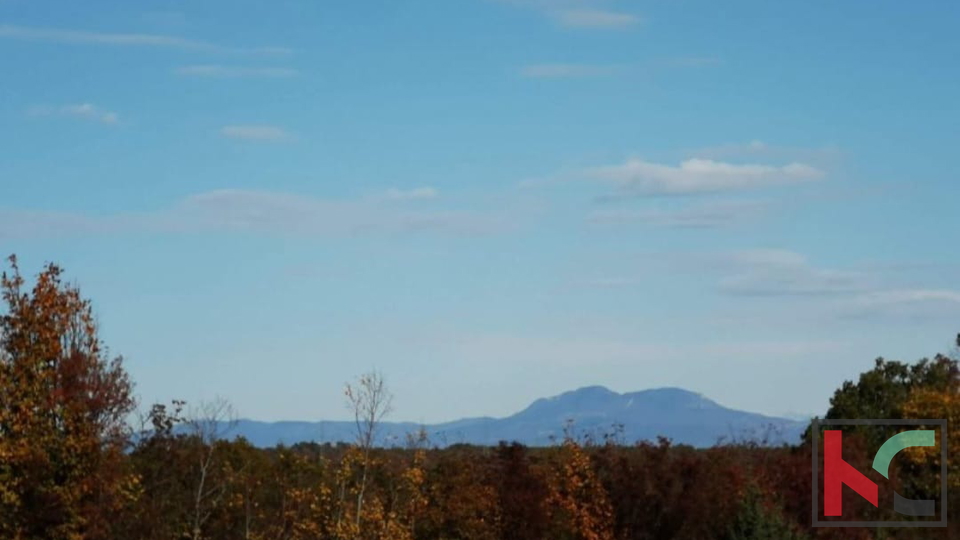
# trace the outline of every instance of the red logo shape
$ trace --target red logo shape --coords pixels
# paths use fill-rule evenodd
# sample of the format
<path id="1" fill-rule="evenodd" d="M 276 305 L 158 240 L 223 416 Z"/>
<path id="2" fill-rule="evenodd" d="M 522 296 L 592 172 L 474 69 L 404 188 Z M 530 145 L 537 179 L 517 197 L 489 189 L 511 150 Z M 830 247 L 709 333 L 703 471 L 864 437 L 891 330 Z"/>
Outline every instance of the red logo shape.
<path id="1" fill-rule="evenodd" d="M 845 483 L 857 493 L 876 507 L 878 506 L 878 486 L 842 458 L 842 432 L 838 430 L 826 430 L 824 434 L 824 516 L 842 516 L 842 487 Z"/>

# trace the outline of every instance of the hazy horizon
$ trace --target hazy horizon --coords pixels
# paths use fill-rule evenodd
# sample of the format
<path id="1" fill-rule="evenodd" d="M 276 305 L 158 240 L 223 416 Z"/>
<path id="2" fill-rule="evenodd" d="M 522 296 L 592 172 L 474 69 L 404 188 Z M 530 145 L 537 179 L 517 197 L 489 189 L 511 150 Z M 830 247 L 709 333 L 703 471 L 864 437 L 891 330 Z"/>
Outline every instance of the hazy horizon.
<path id="1" fill-rule="evenodd" d="M 392 412 L 384 418 L 384 422 L 427 424 L 432 425 L 466 419 L 479 418 L 489 418 L 502 419 L 513 415 L 522 411 L 539 399 L 547 399 L 557 397 L 568 392 L 572 392 L 586 388 L 599 386 L 620 394 L 643 392 L 649 390 L 676 389 L 692 392 L 712 401 L 723 407 L 735 410 L 740 410 L 715 401 L 707 395 L 684 388 L 669 386 L 646 388 L 636 390 L 619 392 L 604 385 L 586 385 L 561 392 L 557 394 L 541 396 L 533 398 L 526 404 L 515 410 L 502 415 L 474 414 L 452 418 L 444 418 L 429 422 L 419 421 L 398 417 Z M 344 415 L 334 418 L 289 418 L 267 419 L 256 418 L 245 415 L 240 411 L 236 411 L 236 419 L 267 423 L 280 422 L 305 422 L 309 423 L 328 422 L 354 421 L 349 411 Z M 818 415 L 822 416 L 824 411 L 807 413 L 789 412 L 781 414 L 760 413 L 756 411 L 743 410 L 742 412 L 749 412 L 789 420 L 805 420 Z M 402 396 L 394 396 L 394 400 L 402 401 Z M 143 403 L 140 408 L 146 408 L 151 404 Z M 214 396 L 213 399 L 222 398 L 227 399 L 223 396 Z"/>

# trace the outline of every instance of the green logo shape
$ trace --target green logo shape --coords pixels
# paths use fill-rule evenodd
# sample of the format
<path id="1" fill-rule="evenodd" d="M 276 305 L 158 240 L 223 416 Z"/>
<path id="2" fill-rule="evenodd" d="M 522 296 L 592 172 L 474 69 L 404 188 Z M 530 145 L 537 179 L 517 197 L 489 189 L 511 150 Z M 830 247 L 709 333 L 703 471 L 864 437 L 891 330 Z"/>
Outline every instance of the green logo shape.
<path id="1" fill-rule="evenodd" d="M 902 432 L 890 438 L 880 448 L 875 456 L 873 463 L 873 469 L 877 471 L 885 477 L 889 479 L 888 473 L 890 464 L 895 455 L 905 448 L 922 446 L 929 447 L 935 446 L 935 430 L 911 430 Z"/>

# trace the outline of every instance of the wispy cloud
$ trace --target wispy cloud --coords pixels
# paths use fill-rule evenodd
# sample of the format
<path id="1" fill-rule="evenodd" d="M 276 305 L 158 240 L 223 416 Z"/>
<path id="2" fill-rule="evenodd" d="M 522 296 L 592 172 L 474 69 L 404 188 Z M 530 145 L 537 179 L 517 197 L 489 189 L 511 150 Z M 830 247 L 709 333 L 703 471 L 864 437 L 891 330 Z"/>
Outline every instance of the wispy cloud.
<path id="1" fill-rule="evenodd" d="M 640 224 L 668 228 L 683 228 L 698 229 L 727 227 L 743 223 L 756 218 L 767 209 L 768 204 L 760 201 L 731 201 L 714 201 L 676 208 L 654 208 L 635 210 L 604 210 L 595 212 L 588 216 L 588 222 L 595 225 L 615 226 L 635 224 Z"/>
<path id="2" fill-rule="evenodd" d="M 10 39 L 67 44 L 155 47 L 172 48 L 204 52 L 276 55 L 290 54 L 292 50 L 282 47 L 258 47 L 250 48 L 228 47 L 204 41 L 171 35 L 138 33 L 110 33 L 79 30 L 44 28 L 9 25 L 0 25 L 0 39 Z"/>
<path id="3" fill-rule="evenodd" d="M 657 60 L 617 64 L 581 63 L 541 63 L 525 65 L 519 69 L 520 75 L 529 78 L 557 78 L 579 78 L 618 75 L 641 75 L 645 77 L 662 74 L 667 68 L 687 68 L 691 69 L 719 65 L 721 61 L 716 57 L 680 57 Z"/>
<path id="4" fill-rule="evenodd" d="M 810 264 L 805 256 L 792 251 L 784 250 L 763 249 L 739 252 L 730 256 L 730 260 L 736 269 L 735 273 L 720 281 L 720 289 L 725 293 L 743 296 L 796 296 L 848 294 L 866 292 L 875 286 L 873 278 L 860 272 L 817 268 Z"/>
<path id="5" fill-rule="evenodd" d="M 931 321 L 938 324 L 945 320 L 955 320 L 960 314 L 960 290 L 924 288 L 892 288 L 873 291 L 857 296 L 839 306 L 838 311 L 840 317 L 847 319 L 864 320 L 912 321 L 916 322 Z"/>
<path id="6" fill-rule="evenodd" d="M 90 103 L 81 103 L 58 106 L 53 106 L 43 105 L 32 107 L 28 110 L 28 114 L 35 116 L 58 116 L 69 117 L 98 122 L 104 124 L 113 125 L 119 123 L 119 116 L 116 112 L 105 110 Z"/>
<path id="7" fill-rule="evenodd" d="M 573 28 L 612 29 L 623 29 L 638 25 L 642 20 L 639 16 L 628 13 L 596 9 L 563 9 L 553 13 L 553 17 L 561 26 Z"/>
<path id="8" fill-rule="evenodd" d="M 599 7 L 600 2 L 592 0 L 498 0 L 502 2 L 539 11 L 561 27 L 583 29 L 614 30 L 621 30 L 636 26 L 644 20 L 638 15 L 627 12 L 608 9 Z"/>
<path id="9" fill-rule="evenodd" d="M 230 125 L 220 128 L 220 134 L 225 137 L 233 139 L 253 141 L 279 141 L 288 140 L 292 137 L 287 131 L 277 126 L 263 125 Z"/>
<path id="10" fill-rule="evenodd" d="M 684 195 L 751 190 L 758 188 L 816 180 L 824 176 L 823 171 L 809 165 L 796 162 L 781 166 L 757 164 L 737 164 L 704 159 L 689 159 L 676 166 L 651 162 L 640 159 L 631 159 L 622 164 L 595 168 L 585 172 L 588 177 L 612 183 L 618 188 L 617 196 Z"/>
<path id="11" fill-rule="evenodd" d="M 525 66 L 520 69 L 520 73 L 523 77 L 543 79 L 560 78 L 578 78 L 599 76 L 613 74 L 617 69 L 613 66 L 608 66 L 584 64 L 548 63 L 546 64 L 534 64 Z"/>
<path id="12" fill-rule="evenodd" d="M 0 240 L 57 238 L 67 236 L 71 237 L 103 234 L 123 230 L 119 225 L 124 220 L 117 217 L 98 217 L 76 213 L 37 211 L 13 210 L 0 207 Z"/>
<path id="13" fill-rule="evenodd" d="M 293 77 L 299 74 L 298 70 L 292 68 L 280 67 L 248 67 L 217 65 L 192 65 L 176 68 L 175 73 L 186 76 L 217 78 L 286 78 Z"/>
<path id="14" fill-rule="evenodd" d="M 726 294 L 741 297 L 809 297 L 820 317 L 827 316 L 843 319 L 881 318 L 895 320 L 939 320 L 960 315 L 960 291 L 951 289 L 911 286 L 905 287 L 881 273 L 824 268 L 815 266 L 799 253 L 785 250 L 752 250 L 729 255 L 718 265 L 732 264 L 733 272 L 719 282 L 719 289 Z"/>
<path id="15" fill-rule="evenodd" d="M 942 302 L 954 304 L 960 304 L 960 291 L 945 289 L 899 289 L 873 292 L 862 296 L 859 301 L 862 305 L 875 308 L 931 302 Z"/>
<path id="16" fill-rule="evenodd" d="M 293 236 L 343 236 L 424 232 L 437 232 L 460 235 L 485 234 L 500 231 L 507 227 L 504 219 L 496 215 L 444 210 L 427 210 L 410 208 L 402 203 L 431 193 L 425 190 L 398 193 L 406 195 L 387 204 L 383 199 L 328 199 L 283 192 L 226 189 L 198 193 L 184 198 L 172 206 L 153 212 L 132 214 L 94 215 L 54 212 L 6 210 L 0 207 L 0 238 L 58 238 L 91 235 L 149 232 L 194 234 L 208 232 L 254 233 Z"/>
<path id="17" fill-rule="evenodd" d="M 775 310 L 769 313 L 789 319 L 821 322 L 826 320 L 845 321 L 860 319 L 914 320 L 947 320 L 960 316 L 960 290 L 927 284 L 913 275 L 907 284 L 887 273 L 861 267 L 834 267 L 817 264 L 802 253 L 786 249 L 754 249 L 719 253 L 659 253 L 634 271 L 624 272 L 619 263 L 602 272 L 573 282 L 578 286 L 599 289 L 645 288 L 650 286 L 649 264 L 665 264 L 659 271 L 668 271 L 677 275 L 687 273 L 698 282 L 708 279 L 717 293 L 753 312 L 761 303 Z M 932 282 L 944 282 L 933 278 Z"/>

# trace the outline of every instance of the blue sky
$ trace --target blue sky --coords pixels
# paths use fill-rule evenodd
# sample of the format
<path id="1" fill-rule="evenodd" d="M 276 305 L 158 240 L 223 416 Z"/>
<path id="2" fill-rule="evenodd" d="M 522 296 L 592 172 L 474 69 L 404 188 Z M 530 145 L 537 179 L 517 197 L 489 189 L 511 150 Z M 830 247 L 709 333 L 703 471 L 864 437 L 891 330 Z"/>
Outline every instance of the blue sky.
<path id="1" fill-rule="evenodd" d="M 514 412 L 536 398 L 595 383 L 620 391 L 681 385 L 727 405 L 771 414 L 822 413 L 833 390 L 883 356 L 912 360 L 947 350 L 960 325 L 956 150 L 960 141 L 958 3 L 858 2 L 515 0 L 316 2 L 309 0 L 165 2 L 0 0 L 0 252 L 19 254 L 22 269 L 34 274 L 46 260 L 59 262 L 95 302 L 106 343 L 124 355 L 142 401 L 228 397 L 242 416 L 260 419 L 343 419 L 342 383 L 374 367 L 383 371 L 396 396 L 394 418 L 425 422 Z"/>

